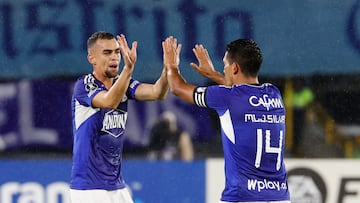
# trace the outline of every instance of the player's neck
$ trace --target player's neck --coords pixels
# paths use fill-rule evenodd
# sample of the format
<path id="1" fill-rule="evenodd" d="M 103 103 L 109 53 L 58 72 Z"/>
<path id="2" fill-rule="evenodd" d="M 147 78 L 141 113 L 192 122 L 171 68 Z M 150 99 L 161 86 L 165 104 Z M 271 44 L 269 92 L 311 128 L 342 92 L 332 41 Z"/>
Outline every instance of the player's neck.
<path id="1" fill-rule="evenodd" d="M 259 81 L 257 77 L 255 78 L 247 78 L 249 79 L 245 82 L 248 84 L 259 84 Z"/>
<path id="2" fill-rule="evenodd" d="M 113 78 L 107 77 L 94 71 L 93 74 L 97 80 L 98 80 L 104 84 L 107 89 L 109 89 L 113 84 Z"/>
<path id="3" fill-rule="evenodd" d="M 240 77 L 234 80 L 234 84 L 238 85 L 241 84 L 259 84 L 259 82 L 258 77 L 247 77 L 244 76 Z"/>

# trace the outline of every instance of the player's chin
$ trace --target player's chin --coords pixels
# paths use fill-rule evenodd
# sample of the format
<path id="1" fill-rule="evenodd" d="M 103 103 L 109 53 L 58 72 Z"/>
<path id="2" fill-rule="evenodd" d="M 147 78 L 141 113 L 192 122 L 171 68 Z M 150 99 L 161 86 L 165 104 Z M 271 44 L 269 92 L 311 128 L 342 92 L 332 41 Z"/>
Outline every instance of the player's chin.
<path id="1" fill-rule="evenodd" d="M 108 77 L 112 78 L 117 76 L 118 74 L 118 68 L 110 68 L 106 73 L 107 77 Z"/>

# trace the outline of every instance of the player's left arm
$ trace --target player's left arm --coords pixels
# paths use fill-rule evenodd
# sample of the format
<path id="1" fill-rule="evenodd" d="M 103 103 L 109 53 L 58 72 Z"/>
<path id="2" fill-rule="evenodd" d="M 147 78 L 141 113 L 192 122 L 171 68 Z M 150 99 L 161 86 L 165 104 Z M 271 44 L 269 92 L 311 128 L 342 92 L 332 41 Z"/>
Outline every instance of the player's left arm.
<path id="1" fill-rule="evenodd" d="M 166 98 L 168 94 L 169 90 L 169 85 L 167 79 L 166 68 L 164 67 L 160 77 L 159 78 L 154 84 L 142 83 L 139 85 L 135 92 L 135 98 L 138 100 L 162 100 Z"/>
<path id="2" fill-rule="evenodd" d="M 164 64 L 167 70 L 167 77 L 171 92 L 182 99 L 183 100 L 190 103 L 194 103 L 194 101 L 193 94 L 196 87 L 196 86 L 193 85 L 186 82 L 185 80 L 181 75 L 179 69 L 179 62 L 178 62 L 180 54 L 181 48 L 181 44 L 177 45 L 177 40 L 171 36 L 170 35 L 162 44 L 163 48 L 164 60 Z"/>
<path id="3" fill-rule="evenodd" d="M 208 78 L 220 85 L 225 85 L 226 83 L 225 76 L 219 72 L 215 70 L 209 55 L 207 49 L 202 46 L 204 45 L 198 45 L 197 43 L 193 49 L 193 53 L 194 53 L 198 61 L 198 65 L 194 63 L 195 62 L 190 63 L 190 66 L 203 76 Z"/>

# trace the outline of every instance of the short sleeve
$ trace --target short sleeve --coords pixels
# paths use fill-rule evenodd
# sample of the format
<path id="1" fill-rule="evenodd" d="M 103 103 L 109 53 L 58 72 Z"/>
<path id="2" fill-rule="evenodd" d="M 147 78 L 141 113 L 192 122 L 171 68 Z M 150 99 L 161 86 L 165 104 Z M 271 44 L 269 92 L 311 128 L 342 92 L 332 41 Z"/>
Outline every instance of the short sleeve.
<path id="1" fill-rule="evenodd" d="M 197 87 L 194 92 L 194 102 L 197 106 L 202 107 L 204 107 L 216 109 L 226 109 L 228 105 L 227 95 L 231 92 L 231 88 L 225 86 L 215 85 L 216 86 L 202 87 Z"/>
<path id="2" fill-rule="evenodd" d="M 136 90 L 141 83 L 139 81 L 132 78 L 131 77 L 130 83 L 128 89 L 126 93 L 126 96 L 130 99 L 135 99 L 135 94 Z"/>
<path id="3" fill-rule="evenodd" d="M 95 95 L 104 90 L 105 90 L 104 87 L 100 87 L 95 81 L 93 77 L 91 75 L 87 75 L 87 76 L 79 78 L 75 84 L 74 89 L 74 99 L 75 99 L 82 105 L 88 106 L 92 106 L 92 101 L 95 96 Z"/>

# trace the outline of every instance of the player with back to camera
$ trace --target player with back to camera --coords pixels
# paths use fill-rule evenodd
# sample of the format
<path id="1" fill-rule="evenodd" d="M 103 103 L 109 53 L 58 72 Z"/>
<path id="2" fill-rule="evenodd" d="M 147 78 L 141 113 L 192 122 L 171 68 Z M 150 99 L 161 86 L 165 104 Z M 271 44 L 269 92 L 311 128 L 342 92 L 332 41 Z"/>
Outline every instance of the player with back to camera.
<path id="1" fill-rule="evenodd" d="M 87 42 L 88 54 L 88 60 L 93 68 L 93 72 L 80 77 L 75 83 L 72 101 L 73 131 L 74 135 L 73 152 L 73 164 L 71 173 L 70 190 L 71 203 L 134 203 L 127 189 L 121 172 L 122 158 L 123 138 L 127 116 L 127 103 L 129 99 L 142 100 L 159 100 L 163 99 L 167 96 L 169 87 L 167 81 L 166 69 L 164 67 L 161 75 L 157 81 L 153 84 L 142 83 L 132 78 L 132 75 L 137 57 L 137 42 L 133 42 L 129 49 L 125 36 L 121 35 L 116 37 L 110 33 L 106 32 L 96 32 L 90 36 Z M 124 62 L 124 66 L 120 74 L 118 74 L 122 54 Z"/>
<path id="2" fill-rule="evenodd" d="M 193 51 L 200 65 L 193 63 L 189 64 L 202 75 L 207 77 L 220 84 L 206 87 L 197 87 L 186 82 L 180 74 L 179 65 L 175 60 L 179 57 L 181 44 L 177 44 L 176 39 L 170 36 L 163 42 L 164 62 L 167 69 L 167 76 L 171 92 L 186 101 L 201 107 L 211 108 L 216 110 L 220 120 L 225 166 L 225 187 L 221 196 L 220 203 L 241 202 L 286 203 L 290 203 L 290 197 L 287 184 L 287 174 L 283 160 L 285 137 L 285 111 L 281 95 L 277 87 L 269 83 L 259 84 L 258 74 L 262 61 L 262 54 L 260 49 L 253 40 L 245 39 L 238 39 L 228 44 L 223 58 L 224 66 L 224 76 L 215 70 L 207 51 L 202 45 L 195 45 Z"/>

